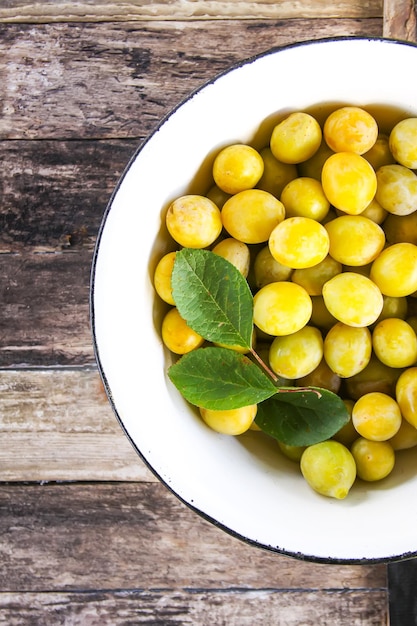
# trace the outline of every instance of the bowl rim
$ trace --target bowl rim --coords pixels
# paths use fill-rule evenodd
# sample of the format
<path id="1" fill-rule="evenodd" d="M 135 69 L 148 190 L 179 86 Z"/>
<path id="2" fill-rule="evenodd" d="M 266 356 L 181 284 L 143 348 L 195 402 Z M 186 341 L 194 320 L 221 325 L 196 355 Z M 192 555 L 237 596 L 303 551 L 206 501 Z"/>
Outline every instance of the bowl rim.
<path id="1" fill-rule="evenodd" d="M 268 552 L 290 557 L 302 561 L 320 564 L 337 565 L 385 564 L 407 560 L 417 556 L 417 550 L 391 556 L 371 557 L 354 557 L 350 558 L 312 555 L 276 547 L 251 539 L 222 523 L 180 495 L 158 472 L 142 452 L 129 433 L 121 417 L 112 394 L 111 386 L 108 380 L 100 355 L 100 350 L 96 332 L 95 282 L 97 265 L 101 240 L 113 202 L 121 187 L 126 176 L 137 157 L 172 115 L 198 93 L 222 77 L 232 72 L 236 69 L 263 57 L 271 55 L 283 50 L 326 43 L 346 41 L 377 42 L 417 48 L 417 43 L 409 41 L 390 38 L 382 36 L 342 35 L 302 40 L 272 47 L 233 63 L 207 80 L 203 81 L 163 115 L 152 129 L 138 145 L 127 162 L 109 198 L 101 219 L 92 256 L 90 275 L 89 302 L 89 315 L 94 357 L 109 403 L 118 422 L 124 434 L 141 460 L 157 479 L 161 483 L 182 503 L 203 519 L 233 537 L 246 544 Z"/>

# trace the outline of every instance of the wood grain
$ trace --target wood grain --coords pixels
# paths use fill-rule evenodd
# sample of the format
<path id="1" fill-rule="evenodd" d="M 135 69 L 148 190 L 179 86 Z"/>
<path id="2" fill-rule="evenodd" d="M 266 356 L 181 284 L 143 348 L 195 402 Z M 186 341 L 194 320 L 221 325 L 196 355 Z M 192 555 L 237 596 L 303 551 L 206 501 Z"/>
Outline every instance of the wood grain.
<path id="1" fill-rule="evenodd" d="M 23 589 L 28 592 L 84 590 L 89 591 L 105 590 L 176 589 L 205 590 L 258 589 L 327 591 L 340 590 L 339 598 L 348 590 L 366 590 L 377 595 L 386 590 L 385 566 L 381 565 L 346 565 L 342 567 L 300 561 L 250 546 L 222 531 L 194 513 L 159 483 L 107 483 L 99 486 L 86 484 L 6 485 L 1 487 L 0 514 L 3 531 L 0 536 L 0 552 L 2 563 L 0 574 L 0 587 L 3 592 L 17 592 Z"/>
<path id="2" fill-rule="evenodd" d="M 180 590 L 146 590 L 112 591 L 106 590 L 80 594 L 72 593 L 34 593 L 16 594 L 0 593 L 0 624 L 6 626 L 44 626 L 46 622 L 58 625 L 81 624 L 85 626 L 128 626 L 132 625 L 161 626 L 189 625 L 208 626 L 218 625 L 237 626 L 252 626 L 257 623 L 279 626 L 343 626 L 382 626 L 386 623 L 385 596 L 383 591 L 370 591 L 366 595 L 361 591 L 320 592 L 316 591 L 295 591 L 267 589 L 234 589 L 228 591 Z"/>
<path id="3" fill-rule="evenodd" d="M 385 37 L 414 42 L 417 42 L 417 26 L 416 5 L 415 0 L 385 0 L 384 4 L 383 19 L 383 33 Z"/>
<path id="4" fill-rule="evenodd" d="M 14 255 L 10 254 L 0 255 L 0 282 L 2 286 L 2 305 L 0 309 L 0 367 L 23 365 L 53 365 L 95 364 L 92 346 L 89 318 L 89 283 L 91 260 L 91 251 L 81 250 L 76 252 Z"/>
<path id="5" fill-rule="evenodd" d="M 2 165 L 0 184 L 2 207 L 0 214 L 0 253 L 40 252 L 69 252 L 73 254 L 82 249 L 92 250 L 104 211 L 119 177 L 139 143 L 136 139 L 94 141 L 24 140 L 0 141 L 0 158 Z"/>
<path id="6" fill-rule="evenodd" d="M 47 24 L 36 27 L 27 24 L 3 26 L 0 41 L 0 79 L 2 87 L 2 115 L 0 119 L 0 139 L 42 139 L 143 138 L 157 125 L 158 121 L 195 88 L 236 62 L 274 47 L 300 40 L 337 35 L 379 35 L 382 30 L 382 18 L 365 19 L 336 19 L 314 20 L 314 30 L 310 20 L 303 19 L 267 21 L 151 22 L 96 24 Z"/>
<path id="7" fill-rule="evenodd" d="M 128 440 L 111 409 L 97 370 L 81 368 L 77 369 L 58 369 L 0 370 L 0 391 L 2 399 L 0 406 L 0 438 L 8 444 L 0 446 L 0 481 L 95 481 L 157 481 L 141 460 Z"/>
<path id="8" fill-rule="evenodd" d="M 336 4 L 315 0 L 305 0 L 295 3 L 288 0 L 277 2 L 273 0 L 265 0 L 252 2 L 229 0 L 218 1 L 214 0 L 170 0 L 166 1 L 148 0 L 132 0 L 123 2 L 86 0 L 75 2 L 64 0 L 45 0 L 38 2 L 29 2 L 25 0 L 6 0 L 0 10 L 0 21 L 9 22 L 32 22 L 36 23 L 68 21 L 112 21 L 157 20 L 220 19 L 281 19 L 296 18 L 300 16 L 311 18 L 351 17 L 356 18 L 382 16 L 382 0 L 370 0 L 366 2 L 343 0 Z"/>
<path id="9" fill-rule="evenodd" d="M 88 368 L 68 369 L 33 368 L 26 370 L 0 370 L 0 391 L 2 399 L 0 406 L 0 433 L 16 432 L 22 434 L 48 433 L 97 435 L 104 434 L 119 434 L 120 428 L 111 409 L 97 370 Z M 73 398 L 77 398 L 77 402 L 73 404 Z"/>

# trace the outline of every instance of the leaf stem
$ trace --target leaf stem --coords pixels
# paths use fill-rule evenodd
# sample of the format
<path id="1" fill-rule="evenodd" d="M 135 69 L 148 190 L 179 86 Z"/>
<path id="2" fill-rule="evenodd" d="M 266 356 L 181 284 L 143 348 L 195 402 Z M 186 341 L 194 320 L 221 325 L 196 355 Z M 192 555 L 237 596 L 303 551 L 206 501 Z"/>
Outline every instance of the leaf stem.
<path id="1" fill-rule="evenodd" d="M 322 397 L 322 393 L 317 389 L 310 387 L 296 387 L 298 388 L 291 387 L 285 388 L 287 387 L 280 387 L 279 392 L 282 393 L 292 393 L 307 392 L 311 392 L 316 394 L 319 399 Z"/>
<path id="2" fill-rule="evenodd" d="M 269 376 L 273 381 L 276 385 L 280 379 L 278 377 L 271 369 L 261 358 L 255 350 L 251 346 L 250 350 L 251 354 L 262 368 Z M 291 387 L 279 386 L 278 388 L 280 393 L 288 393 L 311 392 L 316 393 L 319 399 L 323 396 L 322 395 L 319 390 L 311 387 L 301 387 L 295 388 Z"/>
<path id="3" fill-rule="evenodd" d="M 274 383 L 278 383 L 279 378 L 261 358 L 253 348 L 251 346 L 250 351 L 253 356 L 262 368 L 269 376 L 273 381 Z"/>

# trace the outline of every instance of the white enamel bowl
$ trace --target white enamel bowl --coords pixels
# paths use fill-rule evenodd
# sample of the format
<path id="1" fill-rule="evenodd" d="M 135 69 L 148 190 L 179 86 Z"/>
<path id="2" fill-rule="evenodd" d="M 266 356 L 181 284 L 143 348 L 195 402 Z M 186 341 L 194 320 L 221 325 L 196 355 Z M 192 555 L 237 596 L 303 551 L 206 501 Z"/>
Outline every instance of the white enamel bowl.
<path id="1" fill-rule="evenodd" d="M 287 111 L 306 109 L 316 104 L 343 103 L 399 107 L 411 115 L 417 115 L 417 82 L 413 76 L 417 61 L 416 45 L 380 39 L 337 38 L 293 45 L 268 52 L 232 68 L 199 89 L 170 114 L 133 156 L 111 199 L 100 229 L 92 270 L 91 309 L 94 342 L 98 365 L 115 413 L 136 450 L 152 470 L 184 503 L 229 533 L 252 544 L 281 553 L 319 562 L 356 563 L 399 559 L 417 554 L 417 455 L 414 450 L 402 454 L 392 475 L 378 484 L 357 483 L 343 502 L 317 495 L 304 482 L 297 466 L 278 453 L 276 444 L 253 432 L 237 438 L 220 435 L 208 429 L 181 397 L 166 376 L 170 360 L 161 343 L 159 331 L 162 311 L 152 287 L 153 268 L 166 249 L 164 214 L 168 201 L 186 192 L 201 192 L 200 185 L 214 152 L 226 144 L 264 138 L 263 122 Z"/>

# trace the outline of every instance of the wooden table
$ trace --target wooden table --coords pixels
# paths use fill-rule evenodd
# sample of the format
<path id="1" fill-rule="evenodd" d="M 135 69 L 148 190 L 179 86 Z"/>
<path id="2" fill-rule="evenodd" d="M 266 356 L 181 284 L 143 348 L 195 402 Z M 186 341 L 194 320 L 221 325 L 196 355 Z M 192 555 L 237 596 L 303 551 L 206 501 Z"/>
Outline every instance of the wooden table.
<path id="1" fill-rule="evenodd" d="M 143 465 L 123 434 L 109 406 L 95 365 L 89 326 L 89 276 L 95 237 L 110 194 L 130 155 L 166 112 L 191 90 L 236 61 L 280 44 L 334 35 L 379 35 L 415 37 L 415 22 L 408 0 L 382 5 L 381 0 L 342 0 L 336 5 L 318 0 L 249 2 L 188 0 L 133 0 L 124 2 L 45 0 L 37 2 L 9 0 L 0 4 L 1 186 L 0 274 L 1 278 L 0 339 L 0 625 L 86 625 L 181 624 L 250 626 L 255 623 L 271 625 L 372 626 L 388 623 L 387 568 L 383 565 L 338 566 L 307 563 L 247 546 L 204 521 L 177 500 Z M 402 19 L 393 20 L 393 6 Z"/>

